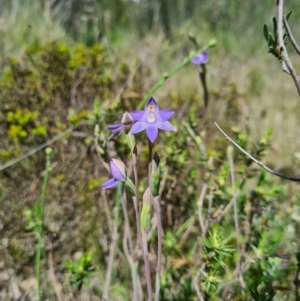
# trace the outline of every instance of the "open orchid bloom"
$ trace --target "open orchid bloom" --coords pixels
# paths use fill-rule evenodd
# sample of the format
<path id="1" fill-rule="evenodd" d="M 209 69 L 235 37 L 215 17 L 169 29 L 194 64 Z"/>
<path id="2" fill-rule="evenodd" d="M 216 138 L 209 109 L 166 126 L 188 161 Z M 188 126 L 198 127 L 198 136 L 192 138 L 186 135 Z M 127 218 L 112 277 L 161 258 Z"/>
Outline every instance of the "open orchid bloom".
<path id="1" fill-rule="evenodd" d="M 207 63 L 209 58 L 208 57 L 208 53 L 207 51 L 203 51 L 202 53 L 196 55 L 192 58 L 191 62 L 198 65 L 203 65 Z"/>
<path id="2" fill-rule="evenodd" d="M 126 179 L 127 178 L 126 173 L 125 166 L 123 162 L 117 159 L 112 159 L 110 163 L 110 169 L 112 176 L 112 178 L 104 182 L 101 186 L 103 189 L 107 189 L 115 187 L 119 182 L 124 182 Z"/>
<path id="3" fill-rule="evenodd" d="M 145 110 L 143 112 L 142 110 L 130 112 L 130 114 L 133 118 L 136 121 L 129 132 L 131 134 L 135 134 L 145 130 L 148 138 L 153 143 L 157 137 L 158 133 L 158 129 L 169 131 L 174 131 L 174 128 L 168 120 L 171 118 L 174 112 L 170 110 L 160 110 L 158 105 L 156 101 L 153 97 L 150 97 L 145 106 Z"/>

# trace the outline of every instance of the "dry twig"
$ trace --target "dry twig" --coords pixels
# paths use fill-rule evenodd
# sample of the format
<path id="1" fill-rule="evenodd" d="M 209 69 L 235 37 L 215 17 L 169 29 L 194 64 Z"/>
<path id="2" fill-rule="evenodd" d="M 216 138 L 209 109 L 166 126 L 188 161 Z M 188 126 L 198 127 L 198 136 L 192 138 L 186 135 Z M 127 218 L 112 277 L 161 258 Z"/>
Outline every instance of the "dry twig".
<path id="1" fill-rule="evenodd" d="M 283 20 L 284 26 L 285 28 L 290 41 L 297 53 L 300 55 L 300 48 L 295 39 L 293 35 L 289 26 L 288 21 L 286 17 L 286 16 L 283 15 Z"/>
<path id="2" fill-rule="evenodd" d="M 277 27 L 278 35 L 278 42 L 280 50 L 282 67 L 284 71 L 285 72 L 292 76 L 293 79 L 299 94 L 300 96 L 300 79 L 298 75 L 296 73 L 291 62 L 287 51 L 285 45 L 283 37 L 283 27 L 284 13 L 283 8 L 284 0 L 278 0 L 277 4 L 278 18 L 278 23 Z"/>
<path id="3" fill-rule="evenodd" d="M 274 175 L 284 179 L 296 182 L 300 182 L 300 178 L 296 177 L 291 177 L 277 172 L 271 169 L 255 158 L 251 155 L 234 141 L 224 132 L 216 122 L 214 122 L 217 127 L 220 131 L 225 137 L 228 140 L 238 149 L 254 162 L 262 168 L 266 170 L 268 172 Z"/>

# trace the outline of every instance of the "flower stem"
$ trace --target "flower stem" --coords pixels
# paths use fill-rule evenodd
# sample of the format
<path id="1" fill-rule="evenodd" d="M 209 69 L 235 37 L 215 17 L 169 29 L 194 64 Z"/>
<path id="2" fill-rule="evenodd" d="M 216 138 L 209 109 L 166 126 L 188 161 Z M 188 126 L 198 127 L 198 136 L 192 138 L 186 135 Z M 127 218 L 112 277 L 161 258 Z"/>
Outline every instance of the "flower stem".
<path id="1" fill-rule="evenodd" d="M 160 285 L 160 278 L 162 262 L 162 239 L 163 231 L 161 221 L 161 217 L 160 200 L 160 196 L 156 196 L 154 200 L 155 211 L 157 219 L 157 228 L 158 242 L 157 261 L 156 280 L 155 299 L 157 301 L 159 301 Z"/>
<path id="2" fill-rule="evenodd" d="M 145 266 L 146 279 L 147 283 L 148 297 L 148 301 L 152 301 L 152 286 L 150 264 L 149 260 L 148 245 L 148 229 L 143 229 L 142 232 L 143 249 Z M 153 199 L 150 187 L 151 171 L 152 154 L 153 144 L 148 139 L 149 153 L 148 166 L 149 188 L 150 200 L 151 204 Z M 151 218 L 150 216 L 149 219 Z"/>
<path id="3" fill-rule="evenodd" d="M 143 245 L 141 233 L 140 222 L 139 218 L 140 214 L 139 210 L 138 191 L 138 178 L 136 164 L 137 166 L 137 156 L 135 150 L 133 150 L 132 153 L 132 162 L 134 177 L 135 195 L 134 197 L 133 195 L 133 200 L 135 212 L 137 228 L 138 242 L 143 252 Z"/>
<path id="4" fill-rule="evenodd" d="M 166 80 L 173 76 L 173 75 L 179 71 L 188 64 L 189 64 L 191 60 L 196 54 L 200 52 L 200 53 L 210 48 L 214 47 L 216 43 L 214 39 L 207 44 L 198 51 L 192 51 L 189 55 L 185 57 L 181 63 L 175 67 L 169 72 L 163 74 L 162 78 L 158 80 L 156 84 L 153 86 L 140 103 L 138 107 L 138 109 L 140 109 L 144 107 L 146 103 L 150 96 L 152 96 L 166 81 Z"/>
<path id="5" fill-rule="evenodd" d="M 151 203 L 154 208 L 157 220 L 157 229 L 158 241 L 157 262 L 156 276 L 155 295 L 155 301 L 159 301 L 160 285 L 161 263 L 162 265 L 162 239 L 163 231 L 161 221 L 160 199 L 159 195 L 154 198 L 154 197 L 150 188 L 151 187 L 152 167 L 152 162 L 153 144 L 148 139 L 149 155 L 148 167 L 149 169 L 148 173 L 149 179 L 149 191 Z"/>
<path id="6" fill-rule="evenodd" d="M 46 154 L 45 175 L 43 180 L 41 192 L 40 201 L 38 205 L 38 210 L 39 216 L 37 217 L 39 222 L 37 230 L 38 238 L 35 266 L 35 270 L 37 285 L 37 295 L 38 301 L 42 300 L 41 299 L 40 284 L 40 268 L 41 254 L 43 246 L 43 228 L 44 208 L 45 196 L 48 179 L 51 168 L 50 167 L 50 162 L 51 149 L 47 148 L 45 152 Z"/>
<path id="7" fill-rule="evenodd" d="M 114 260 L 114 256 L 118 238 L 118 229 L 120 212 L 121 194 L 121 188 L 122 184 L 118 184 L 117 186 L 116 195 L 116 199 L 114 211 L 114 220 L 113 224 L 112 241 L 110 245 L 109 255 L 108 262 L 108 266 L 106 271 L 106 275 L 105 284 L 103 290 L 102 300 L 104 301 L 108 301 L 109 299 L 109 294 L 108 296 L 109 290 Z"/>
<path id="8" fill-rule="evenodd" d="M 147 287 L 148 297 L 148 301 L 152 301 L 152 290 L 151 275 L 150 264 L 149 260 L 148 245 L 148 234 L 144 229 L 142 232 L 143 248 L 144 260 L 145 266 L 145 270 Z"/>
<path id="9" fill-rule="evenodd" d="M 121 200 L 124 218 L 125 227 L 124 228 L 123 246 L 124 252 L 130 267 L 132 280 L 133 292 L 133 299 L 134 301 L 138 301 L 139 299 L 138 295 L 137 276 L 137 268 L 135 263 L 133 259 L 133 250 L 132 243 L 128 213 L 127 206 L 126 193 L 123 184 L 122 191 L 122 196 Z"/>

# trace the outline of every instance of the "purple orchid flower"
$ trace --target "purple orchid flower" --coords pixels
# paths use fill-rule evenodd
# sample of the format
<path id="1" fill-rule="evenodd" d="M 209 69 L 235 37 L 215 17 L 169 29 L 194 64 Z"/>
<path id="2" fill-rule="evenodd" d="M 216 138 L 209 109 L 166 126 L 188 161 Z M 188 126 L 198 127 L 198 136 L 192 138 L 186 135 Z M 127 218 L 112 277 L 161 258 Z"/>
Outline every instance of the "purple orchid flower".
<path id="1" fill-rule="evenodd" d="M 128 133 L 132 126 L 134 122 L 134 120 L 131 115 L 127 112 L 125 112 L 122 117 L 121 122 L 122 123 L 118 124 L 108 125 L 107 128 L 113 132 L 108 139 L 109 140 L 116 137 L 117 136 L 121 133 L 123 132 Z"/>
<path id="2" fill-rule="evenodd" d="M 129 114 L 135 119 L 135 123 L 132 127 L 129 133 L 131 134 L 135 134 L 145 130 L 148 138 L 153 143 L 157 137 L 158 133 L 158 129 L 169 131 L 174 131 L 174 128 L 169 121 L 166 121 L 171 118 L 174 112 L 170 110 L 159 110 L 159 107 L 156 101 L 153 97 L 150 97 L 145 106 L 145 110 L 134 111 Z"/>
<path id="3" fill-rule="evenodd" d="M 191 62 L 197 65 L 203 65 L 207 63 L 209 58 L 208 57 L 208 53 L 207 51 L 203 51 L 202 53 L 196 55 L 192 58 Z"/>
<path id="4" fill-rule="evenodd" d="M 103 189 L 107 189 L 115 187 L 119 182 L 124 182 L 126 179 L 127 178 L 126 173 L 125 166 L 123 162 L 117 159 L 112 159 L 110 163 L 110 170 L 113 178 L 110 179 L 104 182 L 101 186 Z"/>

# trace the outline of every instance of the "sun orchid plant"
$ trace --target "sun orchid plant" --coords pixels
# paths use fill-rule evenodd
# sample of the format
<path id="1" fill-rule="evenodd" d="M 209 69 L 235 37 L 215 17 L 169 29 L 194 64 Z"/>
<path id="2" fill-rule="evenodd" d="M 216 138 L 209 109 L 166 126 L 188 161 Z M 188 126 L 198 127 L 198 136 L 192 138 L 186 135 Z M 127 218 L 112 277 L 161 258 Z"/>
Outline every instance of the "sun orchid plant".
<path id="1" fill-rule="evenodd" d="M 143 205 L 140 213 L 137 197 L 138 187 L 136 167 L 134 163 L 133 166 L 135 177 L 134 185 L 127 176 L 125 164 L 120 159 L 112 159 L 110 163 L 110 170 L 112 177 L 101 185 L 102 189 L 108 189 L 113 188 L 120 184 L 130 189 L 132 193 L 136 215 L 137 231 L 139 244 L 143 253 L 145 266 L 145 270 L 148 294 L 148 300 L 152 300 L 152 284 L 149 259 L 148 250 L 148 228 L 141 226 L 151 219 L 151 208 L 153 205 L 157 218 L 158 244 L 159 251 L 158 254 L 156 290 L 155 292 L 156 300 L 159 300 L 159 285 L 162 257 L 161 247 L 162 243 L 162 235 L 159 199 L 160 174 L 159 161 L 160 161 L 157 152 L 152 157 L 152 152 L 153 144 L 157 138 L 158 134 L 158 130 L 171 131 L 175 131 L 173 126 L 168 120 L 173 116 L 174 111 L 159 108 L 157 101 L 151 95 L 146 104 L 144 110 L 140 110 L 124 113 L 120 123 L 106 126 L 113 132 L 109 139 L 113 138 L 123 132 L 129 137 L 145 130 L 148 140 L 149 153 L 148 172 L 149 178 L 147 184 L 148 198 L 143 198 Z M 132 152 L 132 158 L 136 157 L 137 149 L 134 142 L 129 143 L 133 139 L 127 139 Z"/>
<path id="2" fill-rule="evenodd" d="M 160 291 L 160 282 L 162 262 L 162 240 L 163 232 L 161 220 L 160 197 L 160 180 L 161 176 L 160 161 L 158 154 L 153 152 L 153 146 L 158 136 L 159 130 L 168 131 L 175 131 L 174 127 L 168 120 L 174 115 L 174 111 L 166 109 L 161 109 L 153 96 L 147 96 L 141 101 L 140 105 L 145 103 L 144 110 L 138 110 L 124 113 L 120 123 L 109 125 L 107 127 L 112 133 L 108 140 L 110 140 L 122 133 L 126 134 L 128 145 L 131 151 L 132 163 L 131 169 L 134 175 L 134 184 L 129 178 L 126 172 L 125 164 L 117 159 L 112 159 L 110 163 L 111 178 L 102 184 L 102 189 L 108 189 L 120 186 L 123 193 L 119 194 L 122 205 L 124 216 L 124 221 L 126 222 L 123 243 L 124 250 L 127 249 L 126 256 L 132 273 L 133 295 L 133 300 L 137 301 L 143 298 L 140 294 L 137 283 L 141 283 L 138 272 L 136 269 L 137 263 L 132 251 L 131 231 L 128 230 L 129 226 L 126 208 L 126 195 L 124 187 L 129 188 L 132 193 L 132 198 L 135 212 L 136 230 L 137 240 L 144 259 L 144 267 L 147 290 L 147 301 L 153 301 L 152 285 L 153 281 L 151 273 L 148 246 L 150 223 L 152 219 L 152 212 L 154 212 L 156 217 L 157 239 L 157 260 L 155 290 L 155 301 L 159 301 Z M 138 150 L 133 136 L 145 130 L 148 142 L 149 159 L 148 164 L 148 180 L 143 195 L 140 210 L 139 197 L 139 189 L 137 167 L 137 158 Z M 192 53 L 169 72 L 164 74 L 162 78 L 154 85 L 149 94 L 154 93 L 165 81 L 191 62 L 204 68 L 208 60 L 208 51 L 203 51 L 192 57 Z M 215 46 L 215 40 L 213 40 L 203 49 L 207 49 Z M 107 271 L 108 287 L 109 285 L 111 272 Z M 114 251 L 112 248 L 112 255 Z"/>

